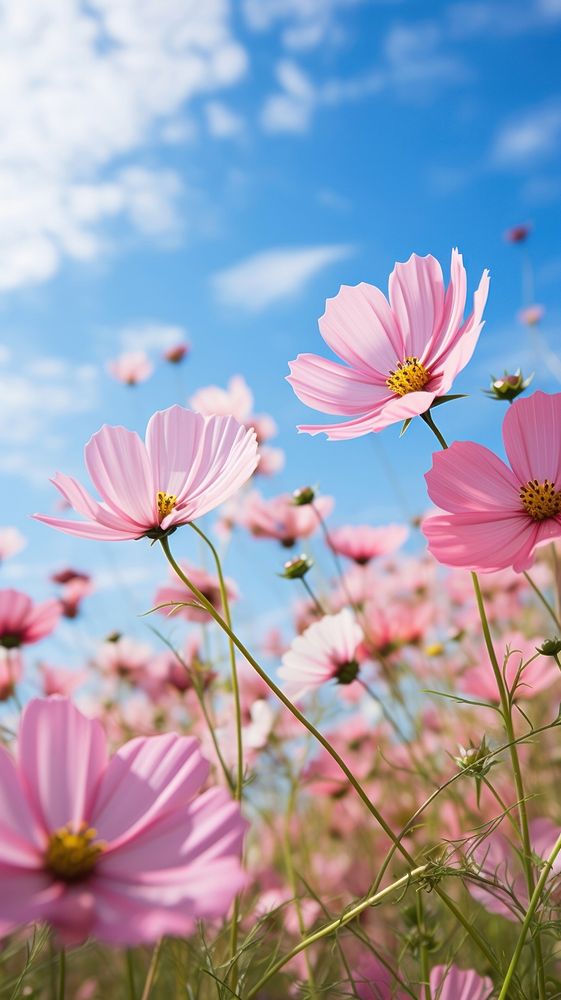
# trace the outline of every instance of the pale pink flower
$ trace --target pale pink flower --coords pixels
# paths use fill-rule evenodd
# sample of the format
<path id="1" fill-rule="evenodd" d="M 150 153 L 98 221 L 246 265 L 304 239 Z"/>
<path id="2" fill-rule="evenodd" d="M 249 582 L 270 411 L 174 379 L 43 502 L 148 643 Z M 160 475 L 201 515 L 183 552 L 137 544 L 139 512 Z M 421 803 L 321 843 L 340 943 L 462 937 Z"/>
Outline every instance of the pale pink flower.
<path id="1" fill-rule="evenodd" d="M 434 1000 L 489 1000 L 493 990 L 493 981 L 487 976 L 483 977 L 473 970 L 462 969 L 455 965 L 448 966 L 444 965 L 439 965 L 432 968 L 430 975 L 430 982 L 431 994 Z"/>
<path id="2" fill-rule="evenodd" d="M 73 619 L 78 616 L 82 600 L 93 592 L 94 587 L 90 579 L 86 579 L 79 577 L 75 577 L 63 585 L 59 598 L 63 616 L 69 619 Z"/>
<path id="3" fill-rule="evenodd" d="M 27 540 L 17 528 L 13 527 L 0 528 L 0 562 L 20 552 L 27 545 Z"/>
<path id="4" fill-rule="evenodd" d="M 87 674 L 86 670 L 74 671 L 53 666 L 46 663 L 40 663 L 38 667 L 41 679 L 42 692 L 45 696 L 60 695 L 67 697 L 71 695 L 87 678 Z"/>
<path id="5" fill-rule="evenodd" d="M 382 527 L 374 527 L 367 525 L 351 525 L 330 529 L 329 536 L 330 547 L 338 554 L 347 557 L 360 565 L 365 565 L 374 558 L 394 551 L 402 545 L 408 536 L 409 530 L 406 525 L 390 524 Z"/>
<path id="6" fill-rule="evenodd" d="M 296 637 L 282 659 L 282 665 L 278 673 L 288 696 L 293 699 L 299 699 L 308 692 L 332 680 L 340 684 L 352 683 L 357 677 L 359 670 L 357 655 L 358 648 L 364 637 L 363 632 L 353 615 L 347 608 L 335 615 L 328 615 L 308 627 L 302 635 Z"/>
<path id="7" fill-rule="evenodd" d="M 531 567 L 536 548 L 561 535 L 561 394 L 549 395 L 538 391 L 529 397 L 516 400 L 508 409 L 503 424 L 503 441 L 511 468 L 484 446 L 471 442 L 456 442 L 447 450 L 433 455 L 433 466 L 425 476 L 431 500 L 445 513 L 427 517 L 421 525 L 431 552 L 440 563 L 490 573 L 511 566 L 519 573 Z"/>
<path id="8" fill-rule="evenodd" d="M 178 615 L 190 621 L 204 623 L 210 620 L 208 612 L 201 608 L 191 606 L 195 599 L 192 593 L 178 578 L 175 573 L 170 572 L 170 583 L 159 588 L 155 595 L 153 603 L 163 615 L 174 617 Z M 184 561 L 180 561 L 181 568 L 187 577 L 203 594 L 220 614 L 223 614 L 218 575 Z M 226 578 L 225 582 L 228 602 L 235 601 L 240 596 L 234 581 Z M 172 605 L 185 605 L 179 608 Z"/>
<path id="9" fill-rule="evenodd" d="M 19 591 L 10 588 L 0 590 L 0 646 L 7 650 L 11 650 L 27 644 L 34 644 L 51 633 L 58 623 L 61 612 L 60 602 L 53 600 L 48 600 L 36 605 L 29 596 Z"/>
<path id="10" fill-rule="evenodd" d="M 103 673 L 126 679 L 134 683 L 138 683 L 147 671 L 153 652 L 150 646 L 129 637 L 117 634 L 101 644 L 95 655 L 95 663 Z"/>
<path id="11" fill-rule="evenodd" d="M 143 351 L 132 351 L 121 354 L 118 358 L 107 362 L 107 371 L 113 378 L 127 385 L 132 386 L 147 380 L 153 374 L 153 365 L 146 353 Z"/>
<path id="12" fill-rule="evenodd" d="M 382 962 L 370 954 L 367 958 L 363 959 L 353 976 L 356 987 L 356 994 L 359 1000 L 405 1000 L 406 995 L 400 990 L 396 990 L 395 980 L 391 973 Z"/>
<path id="13" fill-rule="evenodd" d="M 261 446 L 259 451 L 260 459 L 256 472 L 261 476 L 271 476 L 275 475 L 282 470 L 285 464 L 285 452 L 281 449 L 268 446 Z"/>
<path id="14" fill-rule="evenodd" d="M 15 763 L 4 747 L 0 751 L 0 933 L 5 934 L 30 922 L 48 922 L 66 944 L 77 944 L 90 936 L 117 946 L 153 942 L 165 934 L 181 937 L 192 933 L 198 919 L 223 917 L 244 880 L 239 861 L 245 826 L 237 806 L 223 789 L 212 788 L 198 795 L 209 771 L 195 739 L 172 734 L 132 739 L 109 760 L 101 723 L 86 718 L 65 698 L 31 700 L 22 713 Z"/>
<path id="15" fill-rule="evenodd" d="M 290 366 L 288 380 L 301 402 L 321 412 L 351 417 L 350 421 L 329 425 L 302 425 L 298 429 L 313 435 L 324 431 L 331 440 L 354 438 L 421 414 L 428 410 L 437 398 L 449 392 L 455 378 L 471 358 L 483 325 L 482 317 L 487 298 L 489 281 L 488 272 L 484 271 L 474 298 L 474 310 L 465 322 L 463 318 L 467 294 L 465 270 L 458 250 L 452 250 L 450 287 L 445 290 L 440 264 L 432 256 L 420 257 L 413 253 L 407 263 L 397 263 L 389 279 L 389 302 L 378 288 L 365 283 L 354 286 L 342 286 L 337 296 L 327 301 L 326 310 L 319 322 L 321 335 L 331 350 L 344 361 L 345 366 L 313 354 L 301 354 Z"/>
<path id="16" fill-rule="evenodd" d="M 253 414 L 254 396 L 242 375 L 235 375 L 230 378 L 226 390 L 214 385 L 199 389 L 189 400 L 191 407 L 198 412 L 207 415 L 231 415 L 247 427 L 253 427 L 257 435 L 257 439 L 260 444 L 277 434 L 277 425 L 271 416 L 267 414 Z"/>
<path id="17" fill-rule="evenodd" d="M 255 537 L 276 539 L 285 547 L 292 547 L 297 540 L 310 537 L 320 526 L 317 510 L 326 519 L 333 507 L 333 498 L 324 496 L 316 498 L 313 505 L 297 506 L 290 494 L 284 494 L 266 500 L 258 491 L 252 491 L 244 500 L 243 505 L 235 515 L 237 523 L 243 526 Z"/>
<path id="18" fill-rule="evenodd" d="M 98 540 L 125 540 L 143 537 L 160 538 L 180 525 L 188 523 L 214 509 L 236 492 L 252 474 L 258 461 L 255 433 L 244 428 L 232 417 L 205 417 L 176 405 L 151 416 L 143 443 L 137 434 L 122 427 L 103 426 L 85 446 L 85 463 L 93 483 L 102 499 L 100 504 L 74 478 L 58 472 L 52 482 L 84 521 L 74 521 L 36 514 L 37 519 L 67 533 Z"/>

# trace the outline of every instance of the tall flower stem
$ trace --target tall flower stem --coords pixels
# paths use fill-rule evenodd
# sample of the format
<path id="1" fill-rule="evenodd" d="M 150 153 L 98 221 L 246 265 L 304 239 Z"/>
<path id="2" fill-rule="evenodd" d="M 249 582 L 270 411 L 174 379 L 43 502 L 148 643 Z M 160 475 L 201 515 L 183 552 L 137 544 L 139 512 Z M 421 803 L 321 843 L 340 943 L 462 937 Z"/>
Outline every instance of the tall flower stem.
<path id="1" fill-rule="evenodd" d="M 561 621 L 558 615 L 539 587 L 531 577 L 528 572 L 524 571 L 523 574 L 530 586 L 545 608 L 560 632 L 561 632 Z"/>
<path id="2" fill-rule="evenodd" d="M 153 949 L 152 955 L 142 993 L 141 1000 L 149 1000 L 156 977 L 159 962 L 163 943 L 163 938 L 161 938 Z"/>
<path id="3" fill-rule="evenodd" d="M 291 779 L 291 785 L 285 819 L 285 824 L 283 840 L 283 851 L 288 882 L 292 893 L 300 935 L 301 939 L 305 937 L 305 926 L 301 903 L 298 893 L 297 883 L 292 854 L 290 839 L 290 827 L 294 812 L 296 793 L 295 779 Z M 311 1000 L 317 1000 L 317 993 L 313 970 L 308 951 L 305 951 L 306 972 Z"/>
<path id="4" fill-rule="evenodd" d="M 422 877 L 429 865 L 423 865 L 417 867 L 376 894 L 369 896 L 364 900 L 349 909 L 338 918 L 320 928 L 312 934 L 304 938 L 285 955 L 274 963 L 270 969 L 246 995 L 244 1000 L 251 1000 L 259 994 L 264 985 L 297 955 L 315 943 L 344 927 L 367 909 L 381 903 L 393 893 L 405 888 Z"/>
<path id="5" fill-rule="evenodd" d="M 341 757 L 328 741 L 298 709 L 268 675 L 206 597 L 185 575 L 171 552 L 168 537 L 165 536 L 159 540 L 165 556 L 169 564 L 180 580 L 185 584 L 201 605 L 229 637 L 238 649 L 273 693 L 310 734 L 314 737 L 336 763 L 368 810 L 384 832 L 394 847 L 411 866 L 415 866 L 414 859 L 388 825 L 358 780 Z M 459 921 L 488 960 L 494 963 L 492 955 L 484 941 L 463 916 L 454 903 L 437 884 L 435 892 Z"/>
<path id="6" fill-rule="evenodd" d="M 478 577 L 476 573 L 471 573 L 485 644 L 499 693 L 502 716 L 509 745 L 511 764 L 516 792 L 522 849 L 522 860 L 529 898 L 533 894 L 535 887 L 535 879 L 524 786 L 512 718 L 512 704 L 495 651 Z M 539 1000 L 545 1000 L 545 976 L 539 929 L 534 940 L 534 946 Z M 435 424 L 429 411 L 421 416 L 433 432 L 443 449 L 447 449 L 447 442 Z"/>
<path id="7" fill-rule="evenodd" d="M 241 703 L 236 660 L 236 651 L 233 639 L 229 634 L 228 639 L 231 678 L 234 701 L 237 764 L 234 794 L 236 801 L 241 802 L 243 793 L 243 771 L 244 767 L 243 754 L 242 723 Z M 209 538 L 195 523 L 191 522 L 190 526 L 205 543 L 211 551 L 215 564 L 218 577 L 221 603 L 225 621 L 230 631 L 232 630 L 232 622 L 227 591 L 220 558 L 215 547 Z M 234 900 L 232 915 L 230 943 L 232 966 L 233 992 L 236 993 L 238 974 L 236 958 L 238 944 L 238 930 L 240 910 L 240 894 Z"/>
<path id="8" fill-rule="evenodd" d="M 500 992 L 498 1000 L 506 1000 L 512 979 L 522 952 L 525 941 L 535 912 L 539 903 L 554 862 L 561 851 L 561 835 L 557 840 L 549 856 L 545 862 L 538 881 L 530 900 L 515 949 Z"/>

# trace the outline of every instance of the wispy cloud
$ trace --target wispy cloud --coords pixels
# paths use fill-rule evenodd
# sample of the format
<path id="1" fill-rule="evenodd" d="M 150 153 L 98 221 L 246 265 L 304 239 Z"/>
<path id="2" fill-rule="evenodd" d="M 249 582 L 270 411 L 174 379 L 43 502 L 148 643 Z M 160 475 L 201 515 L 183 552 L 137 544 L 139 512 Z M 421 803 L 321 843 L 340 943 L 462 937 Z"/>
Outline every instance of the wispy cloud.
<path id="1" fill-rule="evenodd" d="M 176 173 L 142 163 L 146 148 L 166 139 L 191 98 L 227 87 L 243 76 L 247 61 L 244 49 L 234 40 L 229 23 L 229 6 L 221 0 L 186 5 L 183 0 L 169 0 L 163 5 L 147 0 L 120 0 L 119 4 L 103 3 L 90 4 L 82 0 L 45 0 L 40 4 L 16 4 L 3 11 L 0 45 L 2 84 L 0 95 L 0 129 L 2 136 L 2 164 L 0 168 L 0 290 L 44 280 L 54 274 L 65 256 L 82 260 L 95 257 L 104 250 L 103 225 L 107 220 L 123 220 L 140 232 L 163 233 L 176 225 L 175 203 L 182 190 Z"/>
<path id="2" fill-rule="evenodd" d="M 257 254 L 239 262 L 213 276 L 211 282 L 215 295 L 221 303 L 251 312 L 258 312 L 277 302 L 294 296 L 301 292 L 309 281 L 328 265 L 351 256 L 355 251 L 353 246 L 337 244 L 295 248 L 275 248 Z"/>
<path id="3" fill-rule="evenodd" d="M 120 331 L 119 336 L 121 346 L 124 351 L 133 351 L 137 350 L 150 351 L 162 351 L 187 339 L 187 333 L 184 327 L 174 324 L 166 324 L 155 321 L 146 320 L 129 324 Z"/>
<path id="4" fill-rule="evenodd" d="M 498 167 L 518 170 L 526 168 L 551 157 L 558 148 L 561 137 L 561 100 L 555 100 L 525 111 L 500 126 L 494 138 L 490 153 L 491 165 Z"/>
<path id="5" fill-rule="evenodd" d="M 281 26 L 281 44 L 286 48 L 292 50 L 306 50 L 315 48 L 321 44 L 339 44 L 346 34 L 341 15 L 348 15 L 350 9 L 364 4 L 367 0 L 243 0 L 243 11 L 248 25 L 252 30 L 262 32 Z"/>

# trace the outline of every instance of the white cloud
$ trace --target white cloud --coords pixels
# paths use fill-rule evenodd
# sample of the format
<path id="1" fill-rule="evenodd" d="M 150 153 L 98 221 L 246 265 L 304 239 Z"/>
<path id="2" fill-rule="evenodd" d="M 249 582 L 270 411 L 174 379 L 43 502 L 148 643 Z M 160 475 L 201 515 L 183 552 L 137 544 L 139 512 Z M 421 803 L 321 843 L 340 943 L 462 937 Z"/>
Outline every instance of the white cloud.
<path id="1" fill-rule="evenodd" d="M 223 304 L 255 312 L 261 311 L 274 303 L 298 294 L 313 277 L 330 264 L 344 259 L 355 253 L 352 246 L 339 244 L 294 248 L 275 248 L 254 255 L 214 275 L 211 280 L 213 289 L 217 297 Z"/>
<path id="2" fill-rule="evenodd" d="M 492 165 L 502 168 L 523 169 L 549 157 L 555 152 L 561 139 L 561 101 L 555 101 L 527 111 L 500 127 L 493 141 L 490 157 Z"/>
<path id="3" fill-rule="evenodd" d="M 93 410 L 98 402 L 98 371 L 93 365 L 75 364 L 59 358 L 43 357 L 17 368 L 0 370 L 0 446 L 28 445 L 35 441 L 48 439 L 53 433 L 55 423 L 59 419 Z"/>
<path id="4" fill-rule="evenodd" d="M 4 6 L 0 39 L 0 133 L 2 137 L 2 164 L 0 168 L 0 289 L 49 279 L 65 256 L 85 260 L 102 252 L 105 243 L 99 229 L 107 219 L 126 219 L 134 228 L 154 235 L 176 226 L 175 202 L 180 192 L 179 178 L 172 172 L 142 165 L 143 151 L 161 139 L 169 141 L 169 129 L 176 127 L 185 103 L 198 94 L 208 94 L 237 82 L 246 69 L 246 53 L 231 35 L 228 0 L 118 0 L 23 0 Z"/>
<path id="5" fill-rule="evenodd" d="M 132 324 L 121 330 L 119 337 L 123 351 L 133 351 L 138 350 L 149 351 L 153 350 L 162 351 L 188 339 L 186 331 L 181 325 L 165 324 L 149 321 Z"/>
<path id="6" fill-rule="evenodd" d="M 206 104 L 205 109 L 208 130 L 210 134 L 218 138 L 232 138 L 240 136 L 245 131 L 245 124 L 243 118 L 234 112 L 221 102 L 217 101 L 211 101 Z"/>
<path id="7" fill-rule="evenodd" d="M 348 14 L 349 10 L 366 2 L 366 0 L 244 0 L 243 9 L 247 23 L 252 30 L 261 32 L 270 30 L 280 24 L 284 26 L 281 36 L 281 42 L 287 49 L 302 50 L 314 48 L 323 43 L 339 43 L 344 35 L 338 14 Z"/>

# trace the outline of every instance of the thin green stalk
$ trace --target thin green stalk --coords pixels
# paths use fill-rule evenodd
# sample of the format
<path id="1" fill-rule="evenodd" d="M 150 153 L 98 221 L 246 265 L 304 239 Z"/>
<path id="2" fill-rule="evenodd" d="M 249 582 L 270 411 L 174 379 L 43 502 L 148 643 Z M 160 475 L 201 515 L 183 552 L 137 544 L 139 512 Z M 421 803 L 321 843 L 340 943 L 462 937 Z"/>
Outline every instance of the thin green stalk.
<path id="1" fill-rule="evenodd" d="M 321 603 L 315 594 L 307 580 L 302 576 L 300 578 L 306 592 L 312 601 L 315 607 L 319 614 L 323 616 L 326 613 Z"/>
<path id="2" fill-rule="evenodd" d="M 66 992 L 66 953 L 64 948 L 61 948 L 59 955 L 59 971 L 58 994 L 58 1000 L 65 1000 Z"/>
<path id="3" fill-rule="evenodd" d="M 421 979 L 421 996 L 426 1000 L 432 1000 L 430 984 L 429 960 L 427 946 L 425 936 L 425 922 L 423 901 L 420 892 L 416 893 L 416 906 L 417 920 L 419 935 L 419 956 Z"/>
<path id="4" fill-rule="evenodd" d="M 136 1000 L 135 982 L 134 975 L 134 957 L 132 949 L 126 949 L 126 960 L 127 982 L 128 994 L 129 1000 Z"/>
<path id="5" fill-rule="evenodd" d="M 168 537 L 164 536 L 160 541 L 166 559 L 178 577 L 191 591 L 208 613 L 229 637 L 273 693 L 310 734 L 316 739 L 336 763 L 347 779 L 370 813 L 408 864 L 415 865 L 414 859 L 388 825 L 361 785 L 343 759 L 327 740 L 299 710 L 267 674 L 245 646 L 199 589 L 187 578 L 171 553 Z M 460 921 L 482 952 L 495 967 L 496 962 L 484 941 L 465 919 Z M 434 890 L 445 903 L 450 911 L 456 914 L 457 909 L 441 888 L 437 885 Z"/>
<path id="6" fill-rule="evenodd" d="M 156 945 L 153 950 L 151 959 L 143 989 L 141 1000 L 149 1000 L 156 977 L 159 962 L 163 943 L 163 938 L 161 938 Z"/>
<path id="7" fill-rule="evenodd" d="M 305 927 L 300 899 L 298 895 L 297 881 L 293 862 L 290 839 L 290 828 L 295 802 L 296 787 L 293 779 L 286 811 L 283 844 L 283 852 L 288 882 L 293 896 L 300 936 L 305 937 Z M 306 970 L 311 1000 L 316 1000 L 317 993 L 312 965 L 307 950 L 305 956 Z"/>
<path id="8" fill-rule="evenodd" d="M 318 941 L 341 929 L 367 909 L 384 901 L 389 895 L 407 886 L 421 877 L 429 866 L 423 865 L 417 867 L 384 889 L 362 901 L 348 910 L 340 917 L 319 929 L 301 941 L 284 956 L 275 962 L 269 970 L 245 996 L 245 1000 L 251 1000 L 260 992 L 264 985 L 298 954 Z"/>
<path id="9" fill-rule="evenodd" d="M 516 946 L 500 992 L 498 1000 L 506 1000 L 512 979 L 522 952 L 523 948 L 533 917 L 538 905 L 548 877 L 555 861 L 561 850 L 561 835 L 557 840 L 549 856 L 545 862 L 538 881 L 531 897 Z"/>
<path id="10" fill-rule="evenodd" d="M 235 800 L 241 803 L 243 792 L 243 775 L 244 771 L 241 704 L 239 685 L 237 670 L 235 646 L 231 634 L 228 638 L 231 677 L 234 701 L 237 764 L 234 794 Z M 232 622 L 227 591 L 220 558 L 216 549 L 211 541 L 206 535 L 195 523 L 191 522 L 190 526 L 209 548 L 214 560 L 218 577 L 222 609 L 225 621 L 230 631 L 232 630 Z M 240 911 L 240 894 L 237 894 L 233 903 L 230 941 L 232 982 L 233 992 L 237 993 L 238 971 L 236 958 L 238 946 L 238 930 Z"/>
<path id="11" fill-rule="evenodd" d="M 548 612 L 561 634 L 561 621 L 554 609 L 541 590 L 533 580 L 528 572 L 524 571 L 523 574 L 532 589 Z"/>
<path id="12" fill-rule="evenodd" d="M 443 450 L 448 448 L 447 442 L 434 422 L 429 408 L 426 412 L 421 414 L 421 417 L 436 437 Z"/>

